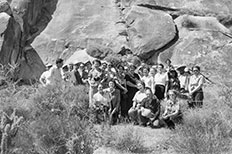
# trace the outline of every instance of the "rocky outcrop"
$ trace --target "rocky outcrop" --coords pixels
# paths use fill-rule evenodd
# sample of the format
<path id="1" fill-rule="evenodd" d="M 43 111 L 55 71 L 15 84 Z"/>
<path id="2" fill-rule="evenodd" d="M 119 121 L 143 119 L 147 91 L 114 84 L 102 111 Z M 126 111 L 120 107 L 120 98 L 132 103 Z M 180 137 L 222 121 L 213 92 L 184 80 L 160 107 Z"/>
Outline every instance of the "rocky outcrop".
<path id="1" fill-rule="evenodd" d="M 35 41 L 33 45 L 43 59 L 50 62 L 54 61 L 61 54 L 64 49 L 64 44 L 69 43 L 75 48 L 72 50 L 77 50 L 87 48 L 90 50 L 94 51 L 93 56 L 98 53 L 97 51 L 102 52 L 107 55 L 104 51 L 108 51 L 108 49 L 118 52 L 122 49 L 120 48 L 127 46 L 127 42 L 126 37 L 123 32 L 125 31 L 125 25 L 122 21 L 120 12 L 117 7 L 117 6 L 113 0 L 59 0 L 57 7 L 57 9 L 54 14 L 54 17 L 45 30 Z"/>
<path id="2" fill-rule="evenodd" d="M 29 0 L 31 1 L 23 0 L 9 0 L 8 2 L 5 0 L 1 0 L 1 8 L 0 12 L 6 12 L 10 17 L 6 29 L 3 33 L 3 42 L 1 47 L 0 56 L 0 63 L 12 67 L 9 69 L 14 69 L 14 74 L 12 74 L 14 78 L 30 79 L 34 79 L 38 78 L 45 69 L 45 67 L 42 61 L 36 51 L 32 48 L 31 44 L 34 40 L 46 27 L 49 22 L 52 18 L 52 15 L 56 8 L 57 0 L 46 0 L 48 1 L 40 0 Z"/>
<path id="3" fill-rule="evenodd" d="M 140 4 L 155 4 L 155 1 L 149 0 L 144 1 L 112 0 L 91 0 L 82 1 L 60 0 L 56 11 L 54 17 L 45 30 L 35 41 L 33 45 L 44 60 L 49 62 L 54 61 L 55 58 L 59 57 L 64 49 L 62 45 L 68 42 L 72 42 L 73 46 L 75 46 L 76 50 L 87 48 L 87 51 L 91 56 L 102 59 L 110 53 L 118 53 L 125 48 L 130 49 L 133 53 L 145 60 L 149 59 L 153 54 L 157 54 L 166 48 L 165 46 L 169 45 L 176 36 L 177 32 L 173 21 L 170 15 L 161 11 L 152 10 L 148 8 L 136 6 Z"/>
<path id="4" fill-rule="evenodd" d="M 153 10 L 142 7 L 137 6 L 133 6 L 127 14 L 126 16 L 126 20 L 128 27 L 127 31 L 128 31 L 129 44 L 133 53 L 141 58 L 146 60 L 152 57 L 155 53 L 160 52 L 161 52 L 164 47 L 172 42 L 175 38 L 178 32 L 176 30 L 175 25 L 170 15 L 165 13 L 165 12 Z"/>
<path id="5" fill-rule="evenodd" d="M 226 45 L 231 38 L 230 30 L 223 25 L 214 17 L 202 17 L 194 16 L 185 15 L 178 17 L 175 21 L 178 27 L 179 31 L 179 36 L 180 38 L 176 44 L 167 50 L 160 54 L 159 61 L 164 61 L 168 58 L 172 59 L 174 65 L 194 64 L 204 60 L 204 58 L 208 56 L 215 51 L 215 53 L 219 49 Z"/>

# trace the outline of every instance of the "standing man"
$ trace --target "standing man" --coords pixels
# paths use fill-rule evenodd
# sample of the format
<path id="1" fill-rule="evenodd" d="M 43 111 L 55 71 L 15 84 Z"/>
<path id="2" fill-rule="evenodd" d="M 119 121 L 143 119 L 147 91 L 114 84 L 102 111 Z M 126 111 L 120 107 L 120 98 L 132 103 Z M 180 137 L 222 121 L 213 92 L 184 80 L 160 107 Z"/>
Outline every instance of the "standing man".
<path id="1" fill-rule="evenodd" d="M 158 64 L 157 69 L 157 73 L 155 75 L 155 93 L 156 97 L 160 100 L 163 100 L 165 97 L 167 93 L 168 87 L 168 81 L 169 81 L 167 72 L 164 71 L 164 65 L 162 64 Z"/>

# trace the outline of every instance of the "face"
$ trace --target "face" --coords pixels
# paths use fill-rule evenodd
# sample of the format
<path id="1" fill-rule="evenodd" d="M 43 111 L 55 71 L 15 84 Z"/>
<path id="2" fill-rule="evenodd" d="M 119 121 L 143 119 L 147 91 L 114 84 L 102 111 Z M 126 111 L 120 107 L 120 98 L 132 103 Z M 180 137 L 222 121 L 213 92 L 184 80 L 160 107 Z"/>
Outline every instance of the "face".
<path id="1" fill-rule="evenodd" d="M 56 64 L 58 68 L 62 68 L 63 64 L 63 62 L 59 63 Z"/>
<path id="2" fill-rule="evenodd" d="M 82 69 L 84 69 L 84 65 L 82 64 L 80 64 L 79 68 Z"/>
<path id="3" fill-rule="evenodd" d="M 199 70 L 197 68 L 193 68 L 193 72 L 196 76 L 197 75 L 199 74 Z"/>
<path id="4" fill-rule="evenodd" d="M 114 82 L 110 81 L 109 84 L 109 88 L 115 88 L 115 86 Z"/>
<path id="5" fill-rule="evenodd" d="M 73 70 L 74 66 L 73 64 L 70 64 L 69 67 L 70 70 Z"/>
<path id="6" fill-rule="evenodd" d="M 140 83 L 138 83 L 137 86 L 139 90 L 143 90 L 144 88 L 144 86 Z"/>
<path id="7" fill-rule="evenodd" d="M 99 68 L 100 67 L 100 63 L 96 61 L 94 63 L 94 67 L 97 68 Z"/>
<path id="8" fill-rule="evenodd" d="M 121 73 L 125 70 L 122 69 L 124 68 L 120 66 L 118 69 L 118 72 Z"/>
<path id="9" fill-rule="evenodd" d="M 143 69 L 143 74 L 144 76 L 148 76 L 148 69 Z"/>
<path id="10" fill-rule="evenodd" d="M 145 92 L 145 93 L 147 97 L 148 98 L 152 98 L 153 96 L 152 92 L 150 91 L 152 90 L 147 89 Z"/>
<path id="11" fill-rule="evenodd" d="M 103 90 L 103 85 L 99 84 L 98 89 L 99 92 L 102 92 Z"/>
<path id="12" fill-rule="evenodd" d="M 170 59 L 169 61 L 168 59 L 166 62 L 167 65 L 170 65 L 171 63 Z"/>
<path id="13" fill-rule="evenodd" d="M 104 71 L 107 67 L 107 64 L 104 63 L 102 66 L 102 68 Z"/>
<path id="14" fill-rule="evenodd" d="M 161 65 L 158 65 L 157 68 L 157 72 L 161 72 L 163 68 Z"/>
<path id="15" fill-rule="evenodd" d="M 169 97 L 170 100 L 175 100 L 176 98 L 176 94 L 172 91 L 171 91 L 168 93 Z"/>

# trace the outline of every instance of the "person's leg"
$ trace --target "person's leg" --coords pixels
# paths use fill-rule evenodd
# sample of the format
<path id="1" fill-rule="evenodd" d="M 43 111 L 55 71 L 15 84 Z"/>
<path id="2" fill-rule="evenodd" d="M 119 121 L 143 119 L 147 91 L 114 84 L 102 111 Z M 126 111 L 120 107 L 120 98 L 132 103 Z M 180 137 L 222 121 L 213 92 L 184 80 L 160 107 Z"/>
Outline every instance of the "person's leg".
<path id="1" fill-rule="evenodd" d="M 155 93 L 156 97 L 160 100 L 164 99 L 165 87 L 161 85 L 156 85 L 155 88 Z"/>
<path id="2" fill-rule="evenodd" d="M 138 124 L 138 118 L 137 114 L 138 114 L 136 109 L 130 108 L 130 111 L 129 109 L 128 114 L 132 122 L 134 122 L 134 124 Z"/>
<path id="3" fill-rule="evenodd" d="M 149 120 L 147 117 L 142 116 L 141 111 L 140 109 L 138 112 L 138 121 L 139 125 L 146 126 L 146 125 Z"/>
<path id="4" fill-rule="evenodd" d="M 173 121 L 169 118 L 165 119 L 162 120 L 166 123 L 166 124 L 169 129 L 175 129 L 175 125 Z"/>
<path id="5" fill-rule="evenodd" d="M 204 97 L 203 92 L 196 92 L 195 97 L 196 107 L 200 107 L 200 109 L 203 105 L 203 101 Z"/>

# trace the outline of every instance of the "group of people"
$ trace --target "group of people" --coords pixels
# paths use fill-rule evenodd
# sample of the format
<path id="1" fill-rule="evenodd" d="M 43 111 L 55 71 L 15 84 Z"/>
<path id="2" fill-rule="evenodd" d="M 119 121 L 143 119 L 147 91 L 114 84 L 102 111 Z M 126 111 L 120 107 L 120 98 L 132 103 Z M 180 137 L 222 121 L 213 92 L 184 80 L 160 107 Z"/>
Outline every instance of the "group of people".
<path id="1" fill-rule="evenodd" d="M 168 58 L 165 64 L 149 65 L 142 63 L 138 65 L 126 62 L 122 62 L 116 65 L 116 66 L 111 63 L 101 61 L 96 59 L 92 62 L 63 65 L 63 59 L 58 59 L 55 66 L 48 65 L 47 70 L 41 76 L 40 81 L 44 87 L 59 82 L 68 82 L 74 85 L 86 84 L 89 88 L 89 108 L 91 108 L 95 115 L 98 122 L 105 121 L 109 121 L 111 125 L 117 124 L 122 119 L 127 119 L 135 125 L 156 127 L 160 127 L 161 121 L 170 128 L 174 128 L 176 122 L 180 122 L 182 117 L 178 96 L 185 95 L 189 99 L 188 104 L 190 108 L 198 107 L 202 107 L 204 98 L 202 89 L 204 81 L 204 77 L 200 72 L 200 66 L 195 66 L 190 69 L 186 67 L 184 70 L 176 69 Z M 161 102 L 165 102 L 166 106 L 164 112 L 161 111 Z"/>

